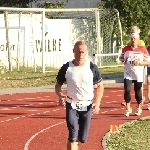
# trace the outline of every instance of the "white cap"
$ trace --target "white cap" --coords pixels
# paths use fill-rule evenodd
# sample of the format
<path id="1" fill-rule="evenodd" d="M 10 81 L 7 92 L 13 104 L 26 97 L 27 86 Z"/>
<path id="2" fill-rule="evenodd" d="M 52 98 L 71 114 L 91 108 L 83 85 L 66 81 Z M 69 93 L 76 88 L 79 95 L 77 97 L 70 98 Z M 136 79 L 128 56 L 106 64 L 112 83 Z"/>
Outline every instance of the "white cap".
<path id="1" fill-rule="evenodd" d="M 139 38 L 139 34 L 137 33 L 131 33 L 130 37 L 133 38 Z"/>

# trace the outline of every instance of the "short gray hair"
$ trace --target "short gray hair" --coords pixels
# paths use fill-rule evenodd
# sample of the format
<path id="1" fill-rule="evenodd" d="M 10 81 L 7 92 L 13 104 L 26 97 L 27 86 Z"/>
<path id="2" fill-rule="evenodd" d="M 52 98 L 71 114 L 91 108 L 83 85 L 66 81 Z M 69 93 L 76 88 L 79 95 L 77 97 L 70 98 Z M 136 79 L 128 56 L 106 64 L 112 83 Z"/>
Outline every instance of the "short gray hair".
<path id="1" fill-rule="evenodd" d="M 136 31 L 136 33 L 140 34 L 140 30 L 139 27 L 135 26 L 134 25 L 131 29 L 131 34 L 133 29 L 134 30 Z"/>
<path id="2" fill-rule="evenodd" d="M 80 45 L 86 45 L 87 47 L 87 44 L 83 41 L 77 41 L 74 45 L 73 51 Z"/>

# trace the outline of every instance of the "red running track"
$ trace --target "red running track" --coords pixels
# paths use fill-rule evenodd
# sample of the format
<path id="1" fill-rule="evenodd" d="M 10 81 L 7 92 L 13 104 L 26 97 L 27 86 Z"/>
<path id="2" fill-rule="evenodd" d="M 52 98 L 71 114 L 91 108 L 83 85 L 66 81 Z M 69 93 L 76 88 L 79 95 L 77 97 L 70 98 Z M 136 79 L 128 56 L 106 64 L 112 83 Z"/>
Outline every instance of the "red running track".
<path id="1" fill-rule="evenodd" d="M 4 95 L 0 95 L 0 150 L 66 150 L 67 130 L 65 120 L 65 108 L 58 106 L 57 97 L 54 92 L 42 92 L 44 93 L 20 94 Z M 136 103 L 134 99 L 134 94 L 132 89 L 132 102 L 133 112 L 130 117 L 126 117 L 123 115 L 125 111 L 125 107 L 120 105 L 123 99 L 123 89 L 122 85 L 117 87 L 106 87 L 104 92 L 104 96 L 101 103 L 101 107 L 100 114 L 96 115 L 93 115 L 91 125 L 91 127 L 87 143 L 83 144 L 79 144 L 80 150 L 102 150 L 102 141 L 103 137 L 109 130 L 111 124 L 119 125 L 129 121 L 150 115 L 150 111 L 146 110 L 147 104 L 147 100 L 143 108 L 143 112 L 141 116 L 136 116 L 134 115 L 136 108 Z"/>

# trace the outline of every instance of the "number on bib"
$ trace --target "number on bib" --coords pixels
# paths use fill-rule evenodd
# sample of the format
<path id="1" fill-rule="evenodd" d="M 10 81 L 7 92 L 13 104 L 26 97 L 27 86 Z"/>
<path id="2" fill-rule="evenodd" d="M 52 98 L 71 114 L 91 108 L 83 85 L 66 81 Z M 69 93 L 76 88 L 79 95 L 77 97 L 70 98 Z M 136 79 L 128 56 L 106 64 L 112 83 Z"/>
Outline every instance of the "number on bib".
<path id="1" fill-rule="evenodd" d="M 80 101 L 74 102 L 76 101 L 72 101 L 71 105 L 73 109 L 76 109 L 78 111 L 87 111 L 87 106 L 83 106 L 81 102 Z"/>

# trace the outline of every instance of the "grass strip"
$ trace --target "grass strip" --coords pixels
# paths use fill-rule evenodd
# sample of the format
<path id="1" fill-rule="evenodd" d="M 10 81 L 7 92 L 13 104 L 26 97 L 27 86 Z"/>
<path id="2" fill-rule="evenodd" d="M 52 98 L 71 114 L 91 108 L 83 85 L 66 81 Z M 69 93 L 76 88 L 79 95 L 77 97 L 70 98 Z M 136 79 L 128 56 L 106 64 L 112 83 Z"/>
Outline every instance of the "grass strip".
<path id="1" fill-rule="evenodd" d="M 111 133 L 109 137 L 108 137 L 106 141 L 106 145 L 108 150 L 150 150 L 150 118 L 146 118 L 148 119 L 140 119 L 131 123 L 127 123 L 121 127 L 120 132 L 116 133 Z"/>

